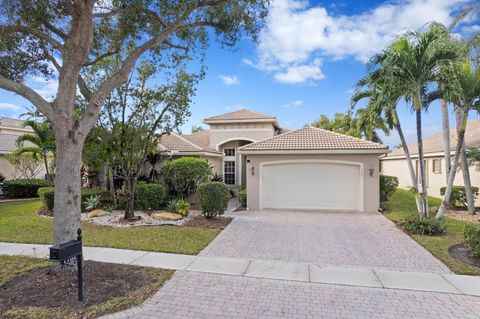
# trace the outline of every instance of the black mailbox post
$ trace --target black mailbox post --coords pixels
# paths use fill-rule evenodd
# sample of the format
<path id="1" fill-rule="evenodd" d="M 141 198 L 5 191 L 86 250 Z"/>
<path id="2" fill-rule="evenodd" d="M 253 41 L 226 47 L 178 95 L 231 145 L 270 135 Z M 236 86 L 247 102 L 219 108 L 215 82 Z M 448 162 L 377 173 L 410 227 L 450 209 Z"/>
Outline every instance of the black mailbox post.
<path id="1" fill-rule="evenodd" d="M 63 268 L 76 260 L 78 283 L 78 301 L 83 302 L 83 269 L 82 265 L 83 261 L 82 244 L 82 232 L 80 228 L 77 231 L 77 240 L 72 240 L 61 243 L 57 243 L 50 247 L 50 260 L 55 262 L 59 262 Z"/>

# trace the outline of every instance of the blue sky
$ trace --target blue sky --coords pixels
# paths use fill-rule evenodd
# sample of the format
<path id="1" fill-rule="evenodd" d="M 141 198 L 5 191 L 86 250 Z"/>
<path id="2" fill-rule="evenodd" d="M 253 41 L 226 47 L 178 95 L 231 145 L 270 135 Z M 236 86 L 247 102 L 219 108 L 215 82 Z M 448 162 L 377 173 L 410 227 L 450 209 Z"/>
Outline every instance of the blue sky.
<path id="1" fill-rule="evenodd" d="M 206 63 L 208 68 L 206 77 L 198 86 L 197 94 L 191 107 L 192 116 L 182 128 L 183 133 L 189 133 L 192 125 L 200 125 L 203 118 L 243 108 L 247 108 L 277 116 L 281 125 L 293 129 L 298 128 L 317 119 L 322 113 L 331 116 L 337 112 L 344 112 L 349 108 L 352 90 L 356 82 L 364 75 L 366 60 L 380 50 L 400 32 L 406 29 L 418 29 L 433 20 L 446 24 L 450 23 L 457 10 L 471 2 L 462 0 L 360 1 L 325 1 L 275 0 L 271 6 L 265 29 L 261 32 L 258 43 L 254 44 L 248 39 L 242 40 L 233 50 L 213 44 L 208 50 Z M 29 103 L 10 93 L 0 90 L 0 115 L 16 118 Z M 424 131 L 427 135 L 439 130 L 441 126 L 439 106 L 435 103 L 424 117 Z M 414 117 L 406 106 L 400 108 L 400 115 L 408 140 L 413 141 L 415 137 L 415 126 Z M 478 18 L 472 16 L 459 26 L 457 32 L 467 36 L 480 30 Z M 45 85 L 40 79 L 32 79 L 31 83 L 44 95 L 52 94 L 57 86 L 54 81 Z M 393 133 L 383 140 L 391 146 L 398 144 L 398 137 Z M 479 115 L 471 113 L 471 119 L 478 119 Z"/>

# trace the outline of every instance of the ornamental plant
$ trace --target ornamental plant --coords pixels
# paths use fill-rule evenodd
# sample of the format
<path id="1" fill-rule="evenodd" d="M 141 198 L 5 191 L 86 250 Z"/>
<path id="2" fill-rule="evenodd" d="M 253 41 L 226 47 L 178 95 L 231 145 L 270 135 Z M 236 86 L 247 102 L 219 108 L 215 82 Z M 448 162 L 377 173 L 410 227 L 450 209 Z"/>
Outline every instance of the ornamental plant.
<path id="1" fill-rule="evenodd" d="M 229 189 L 223 183 L 219 182 L 208 182 L 202 184 L 198 187 L 197 194 L 197 202 L 201 209 L 204 216 L 208 219 L 210 219 L 223 214 L 227 208 L 229 201 L 231 197 Z"/>
<path id="2" fill-rule="evenodd" d="M 162 172 L 166 180 L 174 189 L 179 196 L 185 198 L 194 193 L 199 185 L 204 182 L 207 182 L 212 174 L 212 170 L 211 167 L 207 161 L 202 159 L 191 157 L 183 157 L 166 162 L 162 168 Z"/>

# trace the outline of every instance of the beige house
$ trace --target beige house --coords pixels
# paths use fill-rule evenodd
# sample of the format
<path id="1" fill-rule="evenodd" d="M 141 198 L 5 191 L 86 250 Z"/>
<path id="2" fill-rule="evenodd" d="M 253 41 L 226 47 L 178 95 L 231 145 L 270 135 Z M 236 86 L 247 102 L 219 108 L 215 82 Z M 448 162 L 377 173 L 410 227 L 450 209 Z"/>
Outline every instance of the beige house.
<path id="1" fill-rule="evenodd" d="M 0 117 L 0 173 L 8 179 L 18 178 L 20 177 L 17 168 L 8 161 L 7 156 L 13 152 L 17 148 L 16 141 L 19 136 L 26 134 L 33 134 L 33 130 L 29 127 L 24 127 L 24 123 L 22 120 Z M 39 164 L 37 178 L 44 178 L 45 172 L 43 165 Z M 28 142 L 24 145 L 28 146 L 33 145 Z"/>
<path id="2" fill-rule="evenodd" d="M 275 117 L 248 110 L 237 111 L 205 119 L 204 123 L 209 125 L 209 130 L 189 135 L 172 134 L 162 137 L 160 147 L 164 155 L 172 157 L 189 155 L 206 159 L 213 167 L 215 172 L 223 175 L 225 184 L 235 191 L 242 187 L 247 189 L 247 208 L 252 210 L 261 209 L 289 209 L 377 211 L 379 207 L 379 156 L 388 152 L 388 148 L 383 145 L 315 128 L 304 128 L 290 132 L 282 130 Z"/>
<path id="3" fill-rule="evenodd" d="M 426 169 L 426 184 L 429 196 L 441 197 L 440 188 L 445 186 L 447 177 L 445 173 L 445 166 L 443 136 L 442 131 L 423 139 Z M 400 148 L 393 151 L 389 154 L 381 159 L 381 172 L 386 175 L 396 176 L 399 180 L 399 186 L 403 188 L 407 188 L 411 187 L 411 180 L 403 149 Z M 466 147 L 480 147 L 480 120 L 468 122 L 465 138 Z M 408 145 L 416 172 L 418 172 L 418 147 L 416 142 Z M 469 169 L 472 183 L 472 186 L 480 187 L 480 172 L 472 165 Z M 450 128 L 451 149 L 452 159 L 453 161 L 454 149 L 457 141 L 455 128 Z M 454 185 L 464 186 L 463 176 L 460 169 L 456 175 Z M 480 206 L 480 199 L 477 199 L 476 204 Z"/>

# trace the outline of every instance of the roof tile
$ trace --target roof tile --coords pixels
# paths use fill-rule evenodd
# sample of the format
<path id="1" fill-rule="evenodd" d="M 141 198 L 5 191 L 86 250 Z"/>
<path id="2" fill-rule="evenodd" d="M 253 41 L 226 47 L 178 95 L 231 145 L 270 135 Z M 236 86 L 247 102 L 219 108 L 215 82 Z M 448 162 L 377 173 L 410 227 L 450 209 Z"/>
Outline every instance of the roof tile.
<path id="1" fill-rule="evenodd" d="M 243 110 L 240 110 L 224 114 L 207 118 L 203 121 L 207 122 L 211 121 L 236 120 L 259 120 L 263 119 L 270 120 L 275 120 L 277 119 L 273 116 L 246 109 L 241 109 Z"/>

